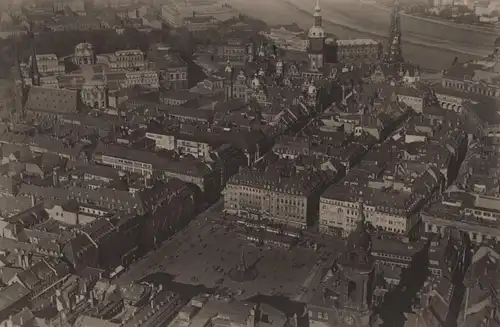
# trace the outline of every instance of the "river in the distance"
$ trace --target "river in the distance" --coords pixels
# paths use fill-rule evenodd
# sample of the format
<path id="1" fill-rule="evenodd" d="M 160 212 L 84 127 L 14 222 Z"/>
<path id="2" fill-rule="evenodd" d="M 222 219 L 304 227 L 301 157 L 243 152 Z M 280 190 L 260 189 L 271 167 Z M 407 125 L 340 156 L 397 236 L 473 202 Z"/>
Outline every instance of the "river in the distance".
<path id="1" fill-rule="evenodd" d="M 492 32 L 471 30 L 466 29 L 407 16 L 402 16 L 403 51 L 406 59 L 425 68 L 434 69 L 444 69 L 449 67 L 456 56 L 461 62 L 485 56 L 493 51 L 492 45 L 498 35 Z M 326 30 L 341 39 L 358 38 L 371 38 L 385 42 L 388 29 L 390 12 L 371 5 L 356 1 L 328 0 L 321 0 L 321 5 L 324 24 Z M 244 14 L 261 19 L 272 25 L 277 24 L 290 24 L 294 22 L 302 28 L 307 30 L 312 24 L 311 14 L 315 6 L 316 0 L 228 0 L 229 4 Z"/>

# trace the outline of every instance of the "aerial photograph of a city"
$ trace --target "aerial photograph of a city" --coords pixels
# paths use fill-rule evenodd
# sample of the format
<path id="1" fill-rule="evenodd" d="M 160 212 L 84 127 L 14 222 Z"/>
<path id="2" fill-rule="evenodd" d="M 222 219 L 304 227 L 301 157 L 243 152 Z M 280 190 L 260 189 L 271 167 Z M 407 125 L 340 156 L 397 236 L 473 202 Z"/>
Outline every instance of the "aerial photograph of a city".
<path id="1" fill-rule="evenodd" d="M 0 327 L 500 327 L 500 0 L 0 0 Z"/>

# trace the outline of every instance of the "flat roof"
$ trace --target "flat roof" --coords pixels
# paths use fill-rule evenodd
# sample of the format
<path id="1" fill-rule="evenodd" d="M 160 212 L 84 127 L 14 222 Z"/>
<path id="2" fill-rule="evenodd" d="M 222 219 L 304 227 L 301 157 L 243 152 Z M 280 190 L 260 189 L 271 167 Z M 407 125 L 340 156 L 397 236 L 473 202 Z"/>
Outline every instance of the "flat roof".
<path id="1" fill-rule="evenodd" d="M 338 45 L 345 46 L 351 46 L 370 45 L 377 45 L 381 43 L 371 39 L 349 39 L 347 40 L 338 40 L 336 41 Z"/>

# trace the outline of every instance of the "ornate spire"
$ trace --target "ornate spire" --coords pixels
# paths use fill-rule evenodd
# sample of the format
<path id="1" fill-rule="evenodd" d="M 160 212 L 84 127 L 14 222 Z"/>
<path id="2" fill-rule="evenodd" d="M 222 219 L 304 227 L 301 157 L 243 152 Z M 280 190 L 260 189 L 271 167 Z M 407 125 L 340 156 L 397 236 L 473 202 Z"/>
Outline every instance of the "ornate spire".
<path id="1" fill-rule="evenodd" d="M 401 45 L 401 21 L 399 11 L 399 1 L 395 0 L 394 2 L 389 29 L 388 36 L 388 49 L 386 55 L 386 61 L 393 63 L 399 62 L 403 61 Z"/>
<path id="2" fill-rule="evenodd" d="M 12 72 L 14 74 L 12 75 L 15 85 L 15 110 L 10 113 L 13 115 L 14 120 L 16 120 L 22 116 L 23 108 L 23 102 L 25 94 L 25 87 L 24 80 L 22 75 L 19 57 L 18 50 L 18 42 L 16 38 L 13 45 L 14 61 L 14 68 Z"/>
<path id="3" fill-rule="evenodd" d="M 31 23 L 30 21 L 28 35 L 31 41 L 32 54 L 31 55 L 31 71 L 32 85 L 37 86 L 41 85 L 40 84 L 40 76 L 37 63 L 37 59 L 35 35 L 33 25 L 32 21 Z"/>
<path id="4" fill-rule="evenodd" d="M 347 239 L 345 258 L 345 263 L 358 266 L 363 265 L 370 264 L 371 244 L 371 238 L 370 234 L 366 231 L 364 209 L 362 198 L 362 194 L 361 192 L 358 201 L 358 214 L 356 224 L 356 228 L 350 234 Z"/>
<path id="5" fill-rule="evenodd" d="M 360 193 L 360 195 L 358 199 L 358 210 L 357 221 L 357 225 L 362 225 L 364 229 L 365 219 L 364 210 L 364 206 L 362 197 L 362 193 Z"/>
<path id="6" fill-rule="evenodd" d="M 319 15 L 321 14 L 321 10 L 319 2 L 319 0 L 317 0 L 316 3 L 315 10 L 314 8 L 314 13 L 315 15 Z"/>
<path id="7" fill-rule="evenodd" d="M 22 82 L 21 68 L 19 58 L 18 48 L 18 44 L 17 39 L 14 42 L 13 46 L 14 60 L 14 78 L 16 82 Z"/>
<path id="8" fill-rule="evenodd" d="M 319 0 L 317 0 L 316 5 L 314 11 L 314 26 L 322 26 L 321 8 L 320 7 Z"/>

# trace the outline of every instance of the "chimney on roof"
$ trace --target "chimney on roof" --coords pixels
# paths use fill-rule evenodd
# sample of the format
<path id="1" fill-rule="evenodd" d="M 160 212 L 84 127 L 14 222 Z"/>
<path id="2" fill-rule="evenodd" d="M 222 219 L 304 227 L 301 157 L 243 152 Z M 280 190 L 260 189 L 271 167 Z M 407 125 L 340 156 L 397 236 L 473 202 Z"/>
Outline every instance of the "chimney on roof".
<path id="1" fill-rule="evenodd" d="M 31 207 L 34 207 L 36 204 L 36 199 L 35 195 L 32 194 L 31 197 Z"/>

